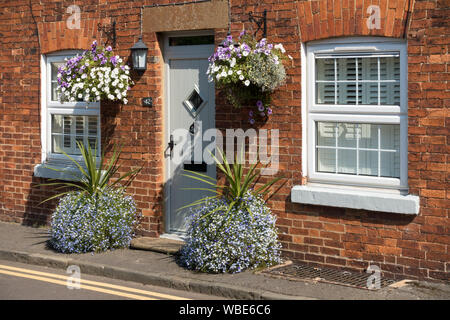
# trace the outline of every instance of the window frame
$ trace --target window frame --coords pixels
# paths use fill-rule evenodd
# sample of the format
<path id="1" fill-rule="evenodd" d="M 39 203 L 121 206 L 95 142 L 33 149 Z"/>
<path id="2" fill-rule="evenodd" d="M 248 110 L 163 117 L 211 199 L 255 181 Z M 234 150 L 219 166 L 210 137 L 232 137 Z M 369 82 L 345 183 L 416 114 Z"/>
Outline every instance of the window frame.
<path id="1" fill-rule="evenodd" d="M 407 120 L 407 50 L 406 41 L 393 39 L 368 37 L 351 38 L 316 41 L 306 44 L 301 48 L 305 49 L 303 68 L 306 72 L 303 84 L 306 88 L 303 98 L 307 102 L 304 106 L 304 112 L 306 128 L 303 132 L 307 135 L 306 144 L 306 158 L 307 164 L 303 170 L 308 182 L 322 184 L 332 184 L 365 187 L 371 187 L 402 190 L 408 190 L 407 179 L 407 150 L 408 140 L 407 133 L 408 127 Z M 374 176 L 316 172 L 316 125 L 317 121 L 332 122 L 387 124 L 398 124 L 400 128 L 400 178 L 378 177 Z M 400 59 L 400 106 L 390 105 L 344 105 L 316 104 L 316 81 L 315 58 L 317 54 L 324 55 L 358 55 L 365 53 L 378 56 L 384 53 L 398 52 Z"/>
<path id="2" fill-rule="evenodd" d="M 52 134 L 51 130 L 52 122 L 52 115 L 55 114 L 81 116 L 97 116 L 97 157 L 99 158 L 101 147 L 101 132 L 100 109 L 100 102 L 66 102 L 62 103 L 58 101 L 51 100 L 51 63 L 63 61 L 65 58 L 69 58 L 82 53 L 82 50 L 67 50 L 41 56 L 41 118 L 42 163 L 49 162 L 71 162 L 64 154 L 52 153 Z M 83 159 L 81 155 L 70 155 L 73 159 L 82 163 Z"/>

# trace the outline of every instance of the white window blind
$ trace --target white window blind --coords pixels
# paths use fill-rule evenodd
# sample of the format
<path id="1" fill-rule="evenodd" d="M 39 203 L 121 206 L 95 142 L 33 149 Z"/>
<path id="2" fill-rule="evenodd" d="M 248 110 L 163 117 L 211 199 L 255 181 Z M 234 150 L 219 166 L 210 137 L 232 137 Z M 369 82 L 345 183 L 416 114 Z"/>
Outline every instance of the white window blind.
<path id="1" fill-rule="evenodd" d="M 63 151 L 69 154 L 80 154 L 80 151 L 77 145 L 77 141 L 81 142 L 85 145 L 89 144 L 92 149 L 96 148 L 98 133 L 98 116 L 76 116 L 52 114 L 52 126 L 51 130 L 52 140 L 52 153 L 61 153 Z"/>

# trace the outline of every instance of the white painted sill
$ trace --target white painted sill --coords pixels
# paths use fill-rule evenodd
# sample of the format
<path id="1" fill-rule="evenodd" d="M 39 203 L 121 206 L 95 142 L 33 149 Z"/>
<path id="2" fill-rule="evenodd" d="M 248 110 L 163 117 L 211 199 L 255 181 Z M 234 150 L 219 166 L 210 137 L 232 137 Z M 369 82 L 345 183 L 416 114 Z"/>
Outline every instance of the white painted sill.
<path id="1" fill-rule="evenodd" d="M 72 175 L 80 175 L 79 169 L 72 164 L 56 163 L 40 163 L 34 166 L 34 176 L 36 177 L 54 179 L 62 180 L 67 181 L 78 181 L 81 179 L 77 179 Z M 60 170 L 64 170 L 63 172 L 50 169 L 49 167 L 54 168 Z"/>
<path id="2" fill-rule="evenodd" d="M 420 205 L 419 197 L 412 195 L 406 195 L 377 192 L 362 190 L 340 189 L 322 186 L 313 186 L 304 185 L 300 186 L 294 186 L 291 191 L 291 201 L 295 203 L 336 207 L 358 209 L 362 209 L 372 211 L 416 215 L 419 213 Z"/>

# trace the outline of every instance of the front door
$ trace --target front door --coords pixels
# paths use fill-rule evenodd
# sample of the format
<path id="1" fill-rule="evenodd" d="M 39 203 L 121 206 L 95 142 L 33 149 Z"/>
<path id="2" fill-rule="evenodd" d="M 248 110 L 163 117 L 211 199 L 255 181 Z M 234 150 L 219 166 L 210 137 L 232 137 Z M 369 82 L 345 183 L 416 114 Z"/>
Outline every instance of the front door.
<path id="1" fill-rule="evenodd" d="M 203 140 L 203 132 L 215 127 L 215 96 L 214 83 L 209 83 L 207 78 L 208 58 L 214 51 L 214 37 L 208 34 L 175 34 L 166 36 L 165 41 L 166 91 L 166 145 L 165 149 L 166 171 L 165 203 L 166 209 L 165 224 L 166 234 L 177 236 L 183 236 L 186 230 L 186 218 L 189 213 L 189 209 L 179 209 L 203 197 L 212 195 L 211 193 L 197 190 L 185 190 L 188 188 L 209 187 L 199 182 L 182 175 L 185 169 L 199 172 L 215 178 L 216 169 L 214 164 L 208 164 L 202 156 L 204 148 L 211 143 Z"/>

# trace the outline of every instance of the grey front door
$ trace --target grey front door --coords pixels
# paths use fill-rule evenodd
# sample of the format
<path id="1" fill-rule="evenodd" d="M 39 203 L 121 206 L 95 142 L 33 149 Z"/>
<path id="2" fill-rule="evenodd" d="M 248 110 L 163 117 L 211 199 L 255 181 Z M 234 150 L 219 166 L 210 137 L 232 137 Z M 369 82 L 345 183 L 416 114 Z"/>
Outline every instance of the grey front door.
<path id="1" fill-rule="evenodd" d="M 208 82 L 206 73 L 208 66 L 208 57 L 214 52 L 214 45 L 210 44 L 194 45 L 182 45 L 170 46 L 170 41 L 166 39 L 165 55 L 166 73 L 166 97 L 167 101 L 166 116 L 166 184 L 165 195 L 166 215 L 165 219 L 166 233 L 173 235 L 184 235 L 186 228 L 186 217 L 189 213 L 189 209 L 177 210 L 181 207 L 212 193 L 196 190 L 186 190 L 186 188 L 199 187 L 206 187 L 199 182 L 182 175 L 184 169 L 188 169 L 201 172 L 215 178 L 216 170 L 214 164 L 208 164 L 199 158 L 208 142 L 203 141 L 203 133 L 207 130 L 215 127 L 215 92 L 213 83 Z M 194 160 L 194 150 L 197 150 L 197 155 Z M 171 149 L 168 144 L 172 143 Z"/>

